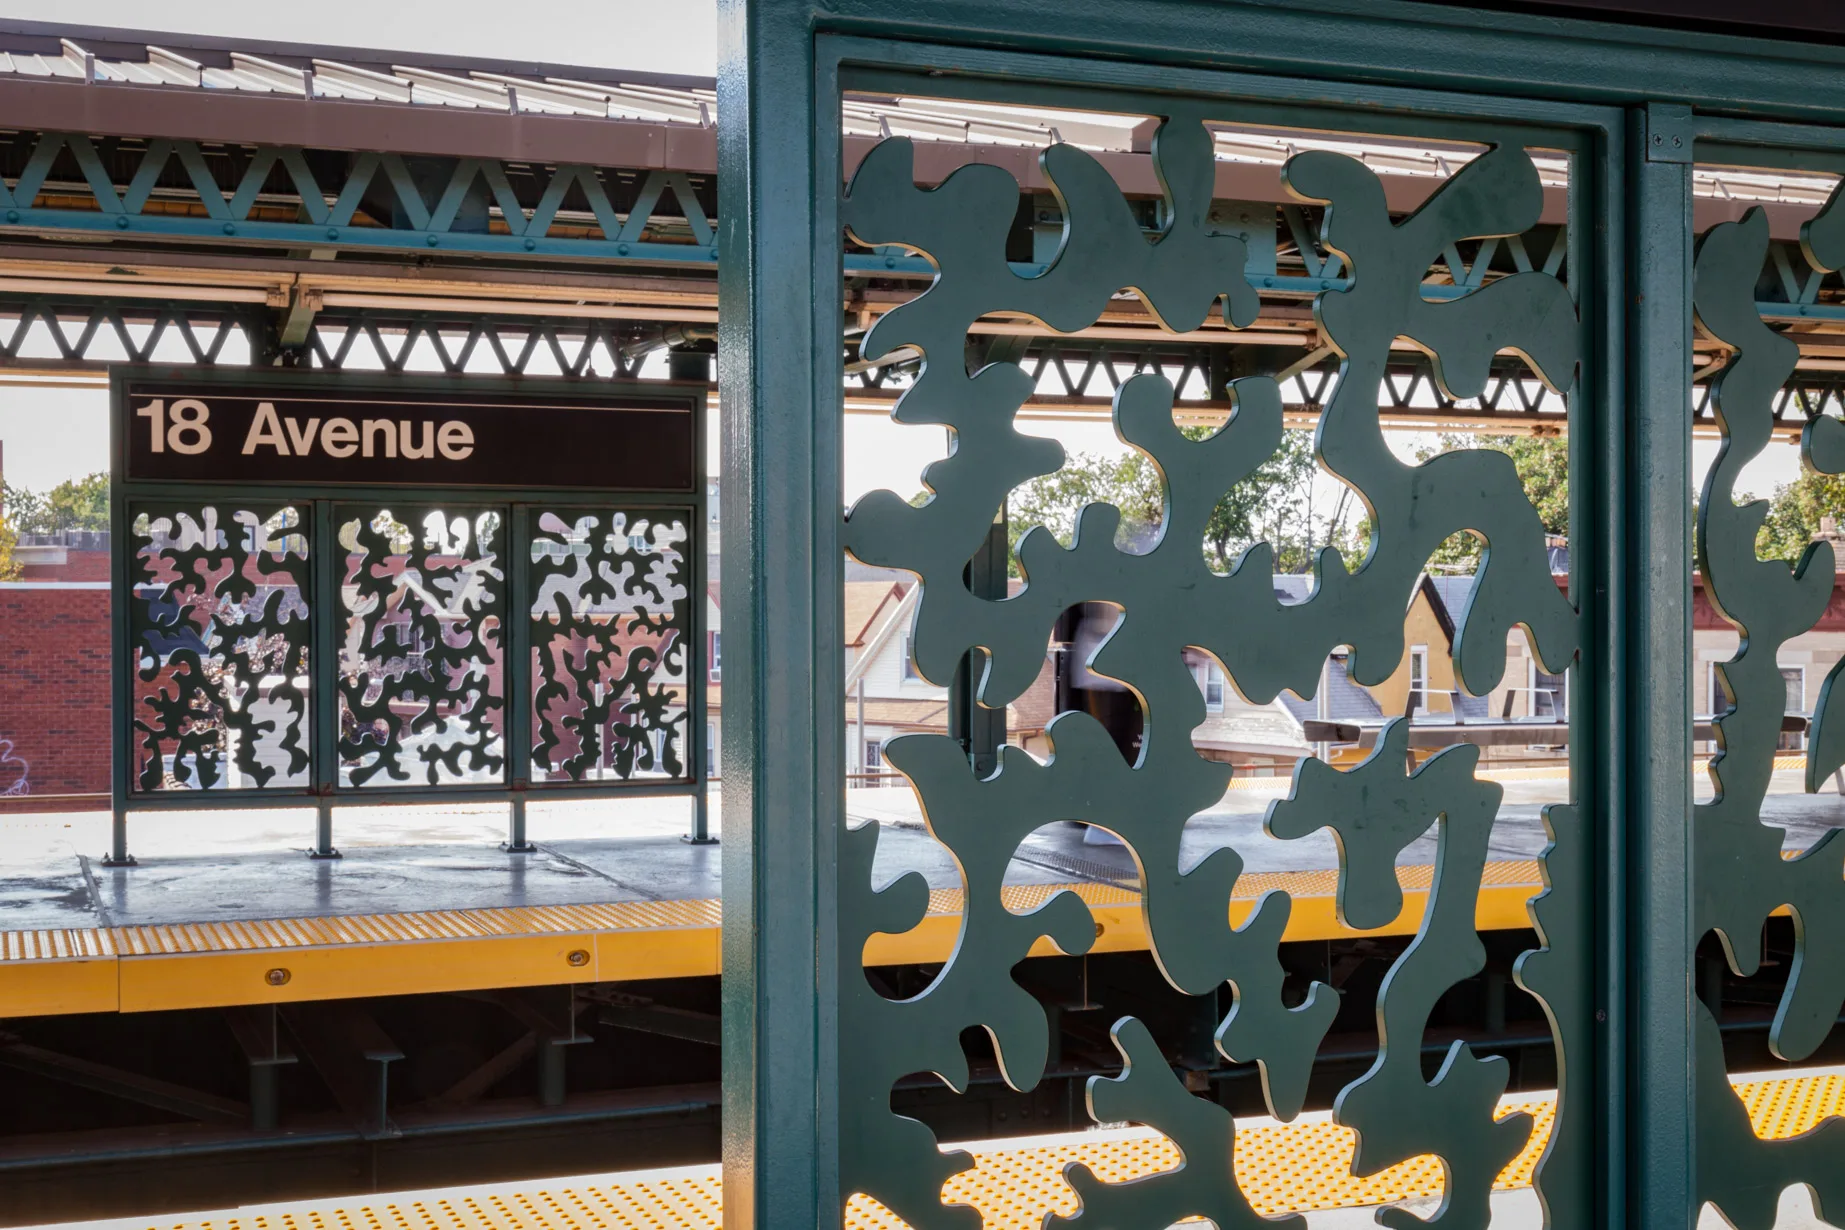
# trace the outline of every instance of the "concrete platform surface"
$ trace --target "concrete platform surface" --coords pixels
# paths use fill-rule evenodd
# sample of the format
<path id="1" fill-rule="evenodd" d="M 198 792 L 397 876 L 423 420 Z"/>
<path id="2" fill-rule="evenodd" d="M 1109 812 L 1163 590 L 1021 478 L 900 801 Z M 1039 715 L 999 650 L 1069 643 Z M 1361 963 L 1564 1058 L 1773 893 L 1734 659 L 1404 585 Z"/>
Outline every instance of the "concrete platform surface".
<path id="1" fill-rule="evenodd" d="M 507 811 L 495 805 L 350 808 L 335 813 L 336 860 L 307 859 L 314 821 L 312 811 L 150 812 L 130 816 L 130 848 L 139 861 L 132 869 L 103 866 L 110 822 L 106 813 L 0 815 L 0 931 L 130 926 L 466 909 L 714 899 L 720 896 L 719 847 L 688 845 L 690 800 L 667 798 L 534 805 L 527 823 L 535 854 L 503 852 Z M 1239 779 L 1217 804 L 1188 821 L 1181 852 L 1188 867 L 1222 846 L 1237 850 L 1248 873 L 1330 871 L 1337 867 L 1336 848 L 1325 830 L 1291 841 L 1274 840 L 1261 829 L 1265 813 L 1287 791 L 1286 779 Z M 953 858 L 927 832 L 914 794 L 906 785 L 847 791 L 848 823 L 883 825 L 875 874 L 881 882 L 915 869 L 940 891 L 960 887 Z M 1137 882 L 1126 847 L 1083 825 L 1057 822 L 1036 832 L 1021 846 L 1007 875 L 1010 885 L 1095 883 L 1132 890 Z M 1522 777 L 1513 772 L 1502 782 L 1505 792 L 1488 855 L 1495 862 L 1537 858 L 1546 844 L 1541 810 L 1568 797 L 1569 782 L 1559 774 Z M 1783 770 L 1763 810 L 1764 821 L 1786 827 L 1786 846 L 1803 849 L 1845 822 L 1845 797 L 1800 794 L 1798 771 Z M 1400 867 L 1434 863 L 1434 828 L 1402 853 Z M 711 831 L 721 838 L 721 798 L 713 793 Z"/>

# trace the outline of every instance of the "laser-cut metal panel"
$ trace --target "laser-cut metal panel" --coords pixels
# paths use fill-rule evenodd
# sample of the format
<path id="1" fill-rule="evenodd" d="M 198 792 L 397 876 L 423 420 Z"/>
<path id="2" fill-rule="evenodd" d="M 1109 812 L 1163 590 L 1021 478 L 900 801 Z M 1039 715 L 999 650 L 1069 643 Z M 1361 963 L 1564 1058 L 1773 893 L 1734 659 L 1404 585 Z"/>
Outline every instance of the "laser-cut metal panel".
<path id="1" fill-rule="evenodd" d="M 1017 184 L 998 167 L 965 167 L 930 192 L 916 188 L 908 141 L 885 140 L 857 168 L 842 213 L 854 241 L 914 248 L 941 271 L 928 292 L 882 317 L 861 346 L 867 360 L 907 346 L 929 357 L 893 417 L 952 429 L 955 451 L 925 472 L 926 502 L 873 491 L 850 509 L 842 538 L 857 560 L 917 573 L 923 589 L 912 640 L 918 673 L 944 685 L 969 653 L 985 658 L 977 699 L 995 708 L 1016 699 L 1037 677 L 1055 618 L 1076 603 L 1111 603 L 1121 617 L 1088 666 L 1128 687 L 1141 709 L 1142 736 L 1132 763 L 1095 718 L 1073 711 L 1052 720 L 1048 764 L 1010 746 L 983 780 L 953 739 L 916 734 L 891 741 L 884 755 L 916 788 L 930 831 L 957 863 L 966 893 L 958 950 L 925 991 L 901 1002 L 882 995 L 859 968 L 868 939 L 917 925 L 928 900 L 921 874 L 874 882 L 875 825 L 840 834 L 840 1193 L 866 1192 L 914 1226 L 974 1225 L 971 1209 L 941 1204 L 942 1181 L 973 1163 L 889 1108 L 892 1083 L 920 1071 L 965 1089 L 964 1029 L 985 1029 L 1009 1084 L 1029 1090 L 1046 1070 L 1046 1010 L 1011 974 L 1041 936 L 1066 953 L 1085 953 L 1096 934 L 1085 906 L 1068 892 L 1025 914 L 1006 909 L 998 889 L 1014 850 L 1037 828 L 1081 819 L 1124 840 L 1138 864 L 1153 955 L 1173 988 L 1200 997 L 1229 982 L 1235 1002 L 1216 1035 L 1225 1056 L 1259 1063 L 1270 1110 L 1289 1119 L 1301 1108 L 1315 1050 L 1337 1011 L 1338 991 L 1317 982 L 1299 1005 L 1283 1003 L 1277 946 L 1290 901 L 1272 893 L 1239 930 L 1230 928 L 1227 905 L 1243 859 L 1224 848 L 1189 866 L 1179 856 L 1185 821 L 1220 798 L 1231 772 L 1191 746 L 1205 704 L 1184 656 L 1189 648 L 1213 655 L 1245 698 L 1264 704 L 1284 689 L 1312 696 L 1329 652 L 1347 644 L 1359 684 L 1386 680 L 1405 655 L 1403 612 L 1432 550 L 1456 531 L 1475 532 L 1491 546 L 1459 623 L 1453 654 L 1459 682 L 1477 695 L 1503 676 L 1508 632 L 1526 627 L 1545 671 L 1563 673 L 1578 652 L 1578 615 L 1548 569 L 1543 528 L 1505 455 L 1470 449 L 1407 465 L 1386 446 L 1378 415 L 1392 340 L 1405 335 L 1430 354 L 1445 396 L 1478 396 L 1501 352 L 1522 355 L 1532 376 L 1560 392 L 1575 383 L 1581 333 L 1572 294 L 1553 271 L 1516 272 L 1439 303 L 1421 293 L 1429 264 L 1460 241 L 1522 234 L 1536 223 L 1542 194 L 1532 161 L 1512 132 L 1483 133 L 1493 149 L 1454 175 L 1411 218 L 1392 220 L 1375 175 L 1355 159 L 1319 152 L 1295 156 L 1284 173 L 1291 192 L 1330 208 L 1322 241 L 1356 277 L 1316 300 L 1318 322 L 1343 363 L 1317 436 L 1317 457 L 1370 507 L 1373 536 L 1357 561 L 1323 551 L 1309 600 L 1283 608 L 1272 589 L 1270 548 L 1254 546 L 1228 576 L 1211 573 L 1198 547 L 1219 495 L 1259 467 L 1280 443 L 1282 400 L 1271 378 L 1233 380 L 1236 415 L 1210 439 L 1190 440 L 1173 423 L 1174 387 L 1158 373 L 1124 381 L 1113 402 L 1117 434 L 1153 459 L 1166 484 L 1165 519 L 1152 545 L 1117 546 L 1118 509 L 1098 503 L 1082 511 L 1069 548 L 1035 527 L 1018 544 L 1023 589 L 999 602 L 970 593 L 963 572 L 1012 487 L 1064 464 L 1059 444 L 1018 432 L 1013 419 L 1035 382 L 1014 363 L 969 370 L 962 360 L 968 327 L 984 313 L 1021 312 L 1064 332 L 1089 326 L 1117 290 L 1135 290 L 1168 329 L 1183 333 L 1219 312 L 1233 328 L 1254 318 L 1242 240 L 1207 226 L 1212 158 L 1205 105 L 1161 100 L 1152 151 L 1168 195 L 1163 232 L 1144 237 L 1107 174 L 1082 150 L 1057 144 L 1038 156 L 1064 207 L 1062 247 L 1042 277 L 1021 279 L 1003 260 Z M 1406 775 L 1408 722 L 1397 719 L 1365 762 L 1344 774 L 1308 760 L 1269 825 L 1283 839 L 1330 827 L 1341 834 L 1341 911 L 1370 926 L 1400 911 L 1394 857 L 1433 825 L 1440 841 L 1434 893 L 1418 939 L 1395 963 L 1377 1002 L 1379 1060 L 1340 1096 L 1335 1116 L 1358 1131 L 1361 1173 L 1431 1151 L 1447 1166 L 1447 1198 L 1431 1224 L 1484 1227 L 1492 1179 L 1526 1142 L 1529 1118 L 1492 1119 L 1509 1069 L 1454 1043 L 1434 1081 L 1424 1081 L 1418 1056 L 1435 1000 L 1484 964 L 1472 914 L 1500 789 L 1473 777 L 1477 748 L 1453 747 Z M 1092 1115 L 1141 1121 L 1169 1134 L 1186 1158 L 1180 1169 L 1115 1186 L 1076 1172 L 1085 1225 L 1160 1225 L 1198 1215 L 1224 1228 L 1258 1223 L 1228 1169 L 1233 1126 L 1227 1111 L 1186 1091 L 1142 1022 L 1127 1016 L 1113 1029 L 1123 1072 L 1090 1082 Z M 1545 947 L 1527 955 L 1519 980 L 1550 1011 L 1565 1072 L 1559 1137 L 1577 1138 L 1586 1090 L 1583 897 L 1552 869 L 1552 891 L 1537 908 Z M 1548 1203 L 1574 1216 L 1589 1190 L 1580 1147 L 1552 1152 L 1538 1178 Z M 1570 869 L 1582 845 L 1575 808 L 1552 807 L 1545 818 Z M 1408 1212 L 1388 1210 L 1386 1225 L 1415 1224 Z"/>
<path id="2" fill-rule="evenodd" d="M 311 583 L 309 527 L 300 506 L 263 506 L 227 500 L 201 503 L 138 501 L 129 508 L 131 545 L 128 635 L 131 669 L 131 787 L 135 792 L 252 790 L 302 786 L 308 782 L 310 736 L 308 687 Z"/>
<path id="3" fill-rule="evenodd" d="M 1714 226 L 1699 240 L 1692 302 L 1700 328 L 1735 351 L 1711 385 L 1711 398 L 1725 444 L 1705 481 L 1698 507 L 1697 559 L 1711 603 L 1742 635 L 1737 653 L 1715 668 L 1728 709 L 1714 720 L 1720 752 L 1709 764 L 1716 797 L 1694 812 L 1694 939 L 1715 931 L 1734 972 L 1752 976 L 1764 961 L 1763 928 L 1772 912 L 1786 904 L 1794 915 L 1796 953 L 1768 1037 L 1775 1056 L 1793 1062 L 1810 1057 L 1833 1030 L 1845 998 L 1845 850 L 1837 829 L 1789 859 L 1783 856 L 1785 831 L 1762 821 L 1787 699 L 1776 655 L 1782 644 L 1814 627 L 1835 592 L 1835 561 L 1830 543 L 1813 543 L 1796 563 L 1756 557 L 1756 537 L 1769 507 L 1765 500 L 1736 504 L 1738 474 L 1767 447 L 1776 423 L 1777 391 L 1795 364 L 1796 344 L 1764 323 L 1752 298 L 1769 239 L 1767 218 L 1758 207 L 1736 222 Z M 1738 1230 L 1768 1230 L 1776 1223 L 1778 1194 L 1792 1183 L 1808 1186 L 1820 1217 L 1836 1221 L 1845 1210 L 1845 1121 L 1831 1118 L 1805 1134 L 1783 1140 L 1761 1140 L 1727 1078 L 1720 1025 L 1706 1004 L 1695 1008 L 1698 1190 Z M 1805 786 L 1815 791 L 1845 759 L 1837 669 L 1827 680 L 1817 704 Z M 1805 229 L 1803 246 L 1818 271 L 1845 267 L 1845 208 L 1837 192 Z M 1802 449 L 1805 465 L 1821 473 L 1845 472 L 1845 423 L 1825 416 L 1807 423 Z"/>
<path id="4" fill-rule="evenodd" d="M 336 534 L 344 557 L 341 604 L 344 615 L 339 670 L 339 734 L 341 786 L 427 785 L 500 782 L 505 775 L 506 510 L 465 505 L 368 504 L 336 507 Z"/>
<path id="5" fill-rule="evenodd" d="M 687 777 L 686 716 L 692 602 L 689 515 L 687 511 L 619 509 L 605 505 L 535 509 L 526 606 L 531 623 L 532 683 L 531 777 L 538 782 Z"/>

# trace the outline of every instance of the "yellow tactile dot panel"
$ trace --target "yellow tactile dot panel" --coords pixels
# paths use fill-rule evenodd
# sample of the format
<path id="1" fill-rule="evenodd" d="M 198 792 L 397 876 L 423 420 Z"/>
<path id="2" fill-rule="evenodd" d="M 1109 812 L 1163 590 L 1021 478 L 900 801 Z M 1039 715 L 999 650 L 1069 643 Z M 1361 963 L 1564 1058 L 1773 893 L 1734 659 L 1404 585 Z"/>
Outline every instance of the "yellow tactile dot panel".
<path id="1" fill-rule="evenodd" d="M 1736 1093 L 1747 1109 L 1756 1135 L 1765 1139 L 1780 1139 L 1798 1135 L 1811 1129 L 1825 1118 L 1845 1114 L 1845 1074 L 1823 1074 L 1788 1080 L 1772 1080 L 1736 1084 Z"/>
<path id="2" fill-rule="evenodd" d="M 1236 1134 L 1233 1165 L 1238 1183 L 1259 1215 L 1383 1204 L 1409 1198 L 1438 1196 L 1442 1190 L 1442 1166 L 1434 1156 L 1417 1157 L 1362 1180 L 1349 1174 L 1356 1138 L 1353 1132 L 1323 1119 L 1312 1122 L 1243 1127 Z M 1068 1217 L 1079 1211 L 1076 1194 L 1062 1177 L 1067 1164 L 1083 1163 L 1105 1182 L 1118 1183 L 1166 1171 L 1181 1163 L 1180 1151 L 1166 1137 L 1148 1133 L 1022 1149 L 985 1151 L 977 1155 L 975 1168 L 950 1178 L 942 1188 L 945 1202 L 969 1204 L 981 1212 L 986 1230 L 1039 1230 L 1046 1210 Z M 1503 1172 L 1495 1186 L 1504 1189 L 1526 1186 L 1546 1140 L 1554 1103 L 1544 1100 L 1503 1106 L 1501 1114 L 1528 1110 L 1537 1122 L 1524 1150 Z M 879 1204 L 861 1196 L 850 1205 L 847 1225 L 854 1230 L 895 1230 L 903 1224 Z"/>
<path id="3" fill-rule="evenodd" d="M 722 1191 L 717 1169 L 612 1182 L 559 1181 L 487 1193 L 428 1194 L 319 1203 L 315 1207 L 143 1224 L 154 1230 L 722 1230 Z M 1355 1135 L 1323 1118 L 1306 1122 L 1244 1126 L 1237 1130 L 1233 1163 L 1237 1180 L 1259 1214 L 1365 1206 L 1440 1195 L 1443 1169 L 1433 1156 L 1417 1157 L 1363 1180 L 1349 1174 Z M 1083 1162 L 1106 1182 L 1120 1182 L 1172 1168 L 1181 1158 L 1169 1140 L 1149 1131 L 1074 1136 L 1054 1143 L 1009 1149 L 1000 1140 L 973 1147 L 977 1166 L 946 1181 L 943 1199 L 979 1209 L 986 1230 L 1041 1230 L 1045 1213 L 1073 1214 L 1079 1204 L 1062 1175 L 1066 1163 Z M 1792 1136 L 1845 1109 L 1845 1075 L 1825 1073 L 1794 1078 L 1736 1083 L 1759 1135 Z M 1526 1146 L 1496 1180 L 1498 1190 L 1526 1187 L 1549 1136 L 1555 1102 L 1539 1097 L 1502 1102 L 1500 1115 L 1526 1110 L 1535 1119 Z M 844 1230 L 903 1230 L 904 1223 L 871 1197 L 858 1194 L 849 1201 Z"/>

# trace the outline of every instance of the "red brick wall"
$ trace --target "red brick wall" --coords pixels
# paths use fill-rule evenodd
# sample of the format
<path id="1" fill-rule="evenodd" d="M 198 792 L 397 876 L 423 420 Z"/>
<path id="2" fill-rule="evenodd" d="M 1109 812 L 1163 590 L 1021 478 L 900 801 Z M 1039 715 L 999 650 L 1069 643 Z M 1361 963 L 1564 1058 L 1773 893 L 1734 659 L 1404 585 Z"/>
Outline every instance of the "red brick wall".
<path id="1" fill-rule="evenodd" d="M 110 593 L 107 589 L 75 588 L 35 589 L 0 586 L 0 740 L 13 744 L 10 754 L 0 745 L 0 796 L 24 775 L 31 795 L 0 798 L 0 811 L 106 809 L 110 787 L 111 695 Z M 55 799 L 42 796 L 96 794 L 92 799 Z"/>
<path id="2" fill-rule="evenodd" d="M 104 582 L 110 580 L 110 552 L 106 550 L 97 551 L 72 549 L 68 551 L 65 563 L 56 565 L 23 565 L 19 580 L 29 582 L 59 581 Z"/>

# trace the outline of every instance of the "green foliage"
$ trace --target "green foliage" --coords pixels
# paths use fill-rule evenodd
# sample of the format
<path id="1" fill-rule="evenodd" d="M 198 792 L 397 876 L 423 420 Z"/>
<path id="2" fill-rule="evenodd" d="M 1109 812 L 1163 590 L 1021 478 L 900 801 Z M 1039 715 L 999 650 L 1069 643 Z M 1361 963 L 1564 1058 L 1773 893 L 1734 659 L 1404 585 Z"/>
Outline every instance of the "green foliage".
<path id="1" fill-rule="evenodd" d="M 1420 451 L 1417 458 L 1423 462 L 1438 454 L 1465 449 L 1491 449 L 1510 455 L 1526 494 L 1535 507 L 1547 533 L 1567 535 L 1569 527 L 1569 450 L 1567 440 L 1559 437 L 1473 435 L 1464 433 L 1441 433 L 1437 447 Z M 1447 572 L 1470 573 L 1478 569 L 1483 541 L 1471 533 L 1459 533 L 1444 541 L 1430 558 L 1430 569 Z"/>
<path id="2" fill-rule="evenodd" d="M 1822 516 L 1845 522 L 1845 475 L 1804 474 L 1792 483 L 1778 486 L 1771 499 L 1769 512 L 1757 536 L 1756 553 L 1758 557 L 1797 561 L 1819 532 Z"/>
<path id="3" fill-rule="evenodd" d="M 17 533 L 46 534 L 69 530 L 107 530 L 109 526 L 109 474 L 99 471 L 80 479 L 63 481 L 46 492 L 34 492 L 5 485 L 3 495 L 5 510 Z"/>
<path id="4" fill-rule="evenodd" d="M 1225 493 L 1211 515 L 1201 548 L 1212 569 L 1227 573 L 1247 547 L 1264 540 L 1273 546 L 1277 571 L 1306 572 L 1316 551 L 1327 545 L 1344 545 L 1344 516 L 1350 501 L 1342 499 L 1331 515 L 1316 515 L 1313 486 L 1316 469 L 1310 431 L 1288 430 L 1275 454 L 1251 476 Z M 1016 547 L 1023 532 L 1042 524 L 1068 547 L 1080 509 L 1091 503 L 1113 503 L 1123 514 L 1116 542 L 1126 550 L 1146 549 L 1155 540 L 1164 515 L 1165 494 L 1162 476 L 1150 457 L 1136 450 L 1118 458 L 1077 453 L 1058 472 L 1035 479 L 1013 491 L 1009 504 L 1009 536 L 1016 566 Z M 1211 435 L 1211 428 L 1186 428 L 1185 434 L 1197 440 Z"/>
<path id="5" fill-rule="evenodd" d="M 14 549 L 17 545 L 17 534 L 5 512 L 0 510 L 0 582 L 17 581 L 22 574 L 22 567 L 15 556 Z"/>

